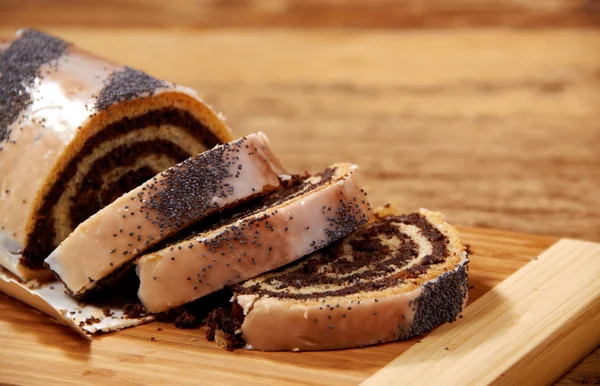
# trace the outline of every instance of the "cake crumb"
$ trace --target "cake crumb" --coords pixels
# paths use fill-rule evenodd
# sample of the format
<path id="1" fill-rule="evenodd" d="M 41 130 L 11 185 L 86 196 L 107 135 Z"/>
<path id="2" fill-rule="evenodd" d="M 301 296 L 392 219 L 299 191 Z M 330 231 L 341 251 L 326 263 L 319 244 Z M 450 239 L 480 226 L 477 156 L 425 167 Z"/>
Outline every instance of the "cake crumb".
<path id="1" fill-rule="evenodd" d="M 177 317 L 174 323 L 177 328 L 184 329 L 194 329 L 199 328 L 201 324 L 201 320 L 191 313 L 185 310 Z"/>
<path id="2" fill-rule="evenodd" d="M 465 253 L 466 251 L 467 255 L 471 255 L 472 253 L 472 248 L 470 244 L 464 244 L 465 248 Z"/>
<path id="3" fill-rule="evenodd" d="M 235 348 L 243 347 L 246 344 L 238 333 L 241 327 L 241 322 L 231 316 L 231 311 L 223 308 L 218 308 L 209 314 L 206 320 L 207 329 L 206 332 L 206 339 L 210 341 L 215 341 L 219 347 L 231 351 Z"/>
<path id="4" fill-rule="evenodd" d="M 139 303 L 134 303 L 136 304 L 128 303 L 130 304 L 126 304 L 123 308 L 123 312 L 126 317 L 131 319 L 143 317 L 147 315 L 147 310 Z"/>
<path id="5" fill-rule="evenodd" d="M 102 320 L 94 316 L 90 316 L 92 317 L 89 317 L 84 321 L 86 325 L 91 325 L 97 323 L 98 323 Z"/>

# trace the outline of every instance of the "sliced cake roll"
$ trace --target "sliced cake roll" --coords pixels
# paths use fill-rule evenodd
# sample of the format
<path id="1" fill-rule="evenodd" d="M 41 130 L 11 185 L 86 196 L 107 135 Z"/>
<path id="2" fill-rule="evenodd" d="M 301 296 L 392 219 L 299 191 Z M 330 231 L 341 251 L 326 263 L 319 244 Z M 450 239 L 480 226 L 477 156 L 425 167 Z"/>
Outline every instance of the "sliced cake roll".
<path id="1" fill-rule="evenodd" d="M 341 241 L 295 264 L 250 280 L 234 288 L 234 318 L 243 319 L 238 331 L 248 348 L 263 350 L 317 350 L 338 349 L 369 345 L 411 337 L 430 330 L 440 324 L 454 321 L 465 305 L 467 297 L 467 256 L 461 239 L 455 228 L 443 221 L 442 215 L 422 209 L 419 213 L 381 217 Z M 225 335 L 233 336 L 230 330 Z"/>
<path id="2" fill-rule="evenodd" d="M 214 146 L 233 139 L 229 130 L 216 113 L 199 99 L 192 90 L 156 79 L 140 71 L 118 65 L 87 53 L 62 40 L 34 30 L 21 30 L 14 40 L 0 43 L 0 264 L 25 280 L 49 274 L 48 270 L 42 270 L 44 258 L 81 222 L 118 197 L 141 184 L 162 170 Z"/>
<path id="3" fill-rule="evenodd" d="M 254 197 L 272 192 L 279 187 L 278 175 L 284 172 L 277 159 L 268 146 L 267 138 L 261 132 L 214 148 L 199 155 L 190 158 L 162 172 L 137 188 L 125 194 L 80 224 L 46 260 L 47 265 L 63 282 L 71 294 L 80 297 L 93 288 L 103 279 L 114 273 L 143 252 L 164 239 L 219 210 L 235 206 Z"/>
<path id="4" fill-rule="evenodd" d="M 137 263 L 137 271 L 140 281 L 138 296 L 144 306 L 151 312 L 162 312 L 192 301 L 210 293 L 279 267 L 323 247 L 357 229 L 369 220 L 370 208 L 363 191 L 359 186 L 354 173 L 356 166 L 348 164 L 334 164 L 319 174 L 301 179 L 293 178 L 287 181 L 287 186 L 235 218 L 226 220 L 214 229 L 200 233 L 174 243 L 142 257 Z"/>

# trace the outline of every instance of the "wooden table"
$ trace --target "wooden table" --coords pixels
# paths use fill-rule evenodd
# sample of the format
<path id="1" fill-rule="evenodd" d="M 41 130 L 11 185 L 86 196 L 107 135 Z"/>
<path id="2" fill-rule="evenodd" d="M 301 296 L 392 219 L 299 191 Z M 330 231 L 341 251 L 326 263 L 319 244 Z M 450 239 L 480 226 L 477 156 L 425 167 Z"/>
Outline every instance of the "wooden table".
<path id="1" fill-rule="evenodd" d="M 59 1 L 33 12 L 32 4 L 10 3 L 0 15 L 0 35 L 9 37 L 19 25 L 33 24 L 60 35 L 96 53 L 193 88 L 225 115 L 236 133 L 243 134 L 259 130 L 266 132 L 282 160 L 293 170 L 316 170 L 333 161 L 350 161 L 360 165 L 362 179 L 375 205 L 390 201 L 403 210 L 425 207 L 445 212 L 449 220 L 459 224 L 600 241 L 600 34 L 597 2 L 538 2 L 555 8 L 548 12 L 509 1 L 492 18 L 486 8 L 472 10 L 466 0 L 448 12 L 430 5 L 398 12 L 386 12 L 385 2 L 377 1 L 377 7 L 365 8 L 350 0 L 348 7 L 323 6 L 317 14 L 319 6 L 310 1 L 304 8 L 293 0 L 281 4 L 245 2 L 246 13 L 203 3 L 195 7 L 189 2 L 174 2 L 172 7 L 163 10 L 160 2 L 150 2 L 153 13 L 132 5 L 114 8 L 116 0 L 93 10 Z M 600 348 L 557 382 L 561 385 L 600 381 Z M 324 28 L 341 25 L 402 28 L 336 29 Z M 263 24 L 272 27 L 317 27 L 259 29 Z M 156 15 L 164 10 L 164 20 Z M 460 24 L 469 28 L 449 28 Z M 205 15 L 213 10 L 214 19 Z M 130 14 L 134 22 L 125 23 Z"/>

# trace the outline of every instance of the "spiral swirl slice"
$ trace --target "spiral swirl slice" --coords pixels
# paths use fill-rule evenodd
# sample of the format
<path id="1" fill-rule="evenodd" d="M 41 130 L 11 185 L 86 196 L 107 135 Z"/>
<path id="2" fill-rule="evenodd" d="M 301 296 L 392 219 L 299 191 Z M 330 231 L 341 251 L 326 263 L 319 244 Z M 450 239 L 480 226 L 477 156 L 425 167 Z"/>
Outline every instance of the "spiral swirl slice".
<path id="1" fill-rule="evenodd" d="M 232 140 L 231 133 L 219 117 L 190 90 L 152 77 L 140 71 L 117 65 L 87 53 L 62 40 L 35 30 L 22 30 L 11 42 L 0 42 L 0 264 L 24 280 L 48 276 L 50 271 L 43 269 L 43 260 L 80 223 L 124 193 L 138 186 L 161 171 L 220 143 Z"/>
<path id="2" fill-rule="evenodd" d="M 244 312 L 241 334 L 248 347 L 261 350 L 318 350 L 347 348 L 374 344 L 411 337 L 427 331 L 440 324 L 453 321 L 467 302 L 467 259 L 465 249 L 455 228 L 443 221 L 441 214 L 424 210 L 419 213 L 399 216 L 386 216 L 364 227 L 341 241 L 295 264 L 250 280 L 234 288 L 234 308 Z"/>

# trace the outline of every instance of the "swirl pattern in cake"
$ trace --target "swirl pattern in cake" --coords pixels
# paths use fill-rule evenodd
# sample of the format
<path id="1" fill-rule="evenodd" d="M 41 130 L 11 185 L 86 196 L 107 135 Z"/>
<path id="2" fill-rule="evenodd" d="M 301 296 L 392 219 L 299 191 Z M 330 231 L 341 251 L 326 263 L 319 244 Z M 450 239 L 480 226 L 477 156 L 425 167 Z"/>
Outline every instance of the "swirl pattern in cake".
<path id="1" fill-rule="evenodd" d="M 411 337 L 430 330 L 437 325 L 455 320 L 466 303 L 468 285 L 466 252 L 456 229 L 444 221 L 439 213 L 422 210 L 418 213 L 381 217 L 342 240 L 290 266 L 249 280 L 234 288 L 234 305 L 243 311 L 241 335 L 249 348 L 264 350 L 315 350 L 347 348 L 374 344 Z"/>
<path id="2" fill-rule="evenodd" d="M 0 42 L 0 224 L 0 264 L 24 280 L 47 276 L 49 272 L 43 269 L 43 260 L 80 223 L 123 194 L 140 185 L 158 173 L 173 165 L 216 145 L 233 139 L 229 130 L 218 115 L 198 98 L 192 90 L 160 80 L 134 69 L 118 65 L 85 52 L 62 40 L 35 30 L 21 30 L 13 41 Z"/>

